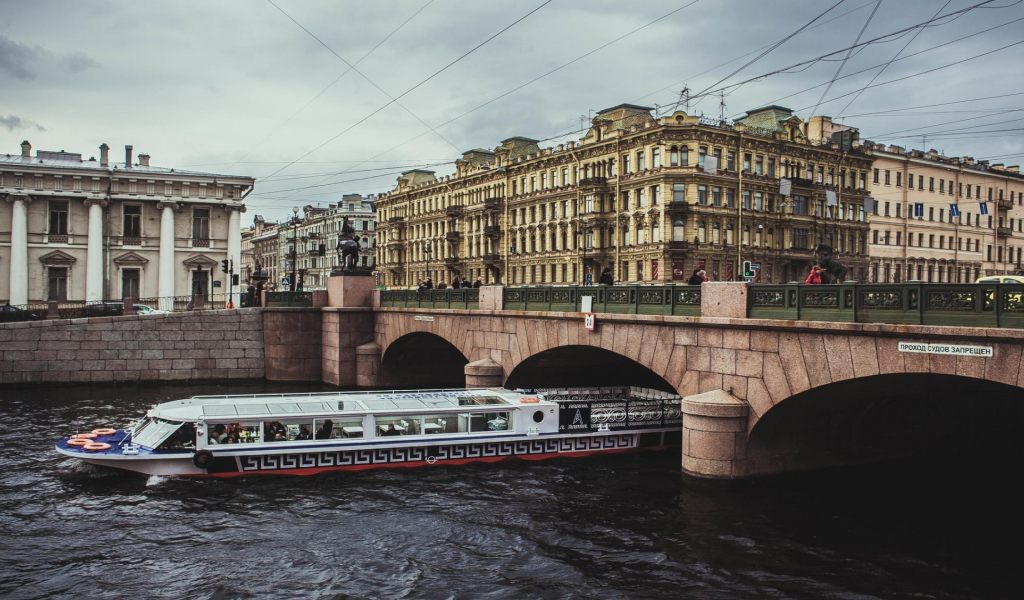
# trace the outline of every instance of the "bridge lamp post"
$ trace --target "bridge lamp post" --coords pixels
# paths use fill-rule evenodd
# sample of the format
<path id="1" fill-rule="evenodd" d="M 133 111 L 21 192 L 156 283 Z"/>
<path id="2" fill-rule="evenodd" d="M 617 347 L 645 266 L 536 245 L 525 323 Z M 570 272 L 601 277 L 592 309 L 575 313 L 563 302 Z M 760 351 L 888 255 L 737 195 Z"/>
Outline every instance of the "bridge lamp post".
<path id="1" fill-rule="evenodd" d="M 291 254 L 291 261 L 292 265 L 289 291 L 294 292 L 296 288 L 296 273 L 297 251 L 297 233 L 298 217 L 297 217 L 299 209 L 296 205 L 293 209 L 293 217 L 292 221 L 293 227 L 293 246 Z"/>
<path id="2" fill-rule="evenodd" d="M 577 237 L 582 236 L 582 263 L 581 267 L 582 275 L 582 284 L 587 286 L 587 251 L 589 240 L 589 236 L 593 231 L 593 227 L 585 221 L 580 221 L 580 227 L 576 233 Z"/>
<path id="3" fill-rule="evenodd" d="M 423 245 L 423 251 L 425 259 L 426 267 L 426 278 L 429 279 L 431 278 L 430 273 L 430 259 L 432 252 L 431 245 L 429 241 L 425 241 Z"/>

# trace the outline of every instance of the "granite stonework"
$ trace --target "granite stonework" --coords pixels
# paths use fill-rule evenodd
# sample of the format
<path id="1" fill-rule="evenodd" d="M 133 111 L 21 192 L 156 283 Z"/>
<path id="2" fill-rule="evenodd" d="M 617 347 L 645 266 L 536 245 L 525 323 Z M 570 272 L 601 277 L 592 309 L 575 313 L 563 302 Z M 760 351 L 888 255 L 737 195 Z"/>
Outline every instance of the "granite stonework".
<path id="1" fill-rule="evenodd" d="M 367 308 L 324 308 L 322 312 L 321 319 L 322 359 L 319 371 L 308 380 L 319 381 L 339 386 L 358 385 L 358 357 L 357 348 L 373 341 L 373 312 Z M 372 277 L 363 277 L 366 279 L 372 282 Z"/>
<path id="2" fill-rule="evenodd" d="M 0 324 L 0 381 L 4 384 L 202 380 L 265 378 L 264 320 L 261 308 L 240 309 L 192 311 L 161 315 L 103 317 L 49 320 Z"/>
<path id="3" fill-rule="evenodd" d="M 375 311 L 374 340 L 384 354 L 391 343 L 414 331 L 431 332 L 451 342 L 469 362 L 489 359 L 501 368 L 502 382 L 525 360 L 538 353 L 562 346 L 585 345 L 603 348 L 633 360 L 660 375 L 683 397 L 719 391 L 748 407 L 743 420 L 745 459 L 738 454 L 729 470 L 714 462 L 727 445 L 720 436 L 696 434 L 689 443 L 713 449 L 693 458 L 686 471 L 692 475 L 712 478 L 752 476 L 788 470 L 793 463 L 785 456 L 758 456 L 748 443 L 758 423 L 773 407 L 800 393 L 837 382 L 882 374 L 915 372 L 954 374 L 1024 387 L 1024 333 L 1015 330 L 902 325 L 784 321 L 739 318 L 598 314 L 596 331 L 587 331 L 578 313 L 511 311 L 381 308 Z M 897 352 L 899 341 L 919 341 L 991 346 L 996 350 L 992 358 L 938 356 Z M 434 322 L 415 321 L 415 315 L 434 315 Z M 799 452 L 779 445 L 772 452 Z"/>

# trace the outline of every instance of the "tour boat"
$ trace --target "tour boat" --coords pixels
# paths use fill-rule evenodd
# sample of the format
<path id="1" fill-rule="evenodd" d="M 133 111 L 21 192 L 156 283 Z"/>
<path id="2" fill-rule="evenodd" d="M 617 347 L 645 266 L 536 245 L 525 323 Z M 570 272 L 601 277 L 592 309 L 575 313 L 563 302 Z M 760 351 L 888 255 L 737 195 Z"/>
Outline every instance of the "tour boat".
<path id="1" fill-rule="evenodd" d="M 227 477 L 260 474 L 308 475 L 327 471 L 490 462 L 513 457 L 532 460 L 681 446 L 682 417 L 680 396 L 649 388 L 620 387 L 616 388 L 529 390 L 483 389 L 200 396 L 158 404 L 140 420 L 123 429 L 107 428 L 73 434 L 55 443 L 57 452 L 92 464 L 152 475 L 194 477 Z"/>

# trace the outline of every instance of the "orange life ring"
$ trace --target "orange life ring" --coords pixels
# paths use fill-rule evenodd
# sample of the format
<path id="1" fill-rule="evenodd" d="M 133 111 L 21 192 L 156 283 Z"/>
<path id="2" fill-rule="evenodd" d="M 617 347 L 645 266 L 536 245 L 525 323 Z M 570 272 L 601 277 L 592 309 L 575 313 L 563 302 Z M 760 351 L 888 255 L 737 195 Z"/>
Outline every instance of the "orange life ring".
<path id="1" fill-rule="evenodd" d="M 116 434 L 117 430 L 112 428 L 98 428 L 100 429 L 95 429 L 90 433 L 100 436 L 107 436 Z"/>
<path id="2" fill-rule="evenodd" d="M 79 434 L 75 434 L 69 437 L 73 439 L 82 439 L 91 440 L 96 438 L 98 436 L 94 433 L 81 433 Z"/>
<path id="3" fill-rule="evenodd" d="M 84 445 L 83 448 L 85 451 L 94 452 L 107 450 L 111 448 L 111 444 L 103 443 L 91 442 Z"/>
<path id="4" fill-rule="evenodd" d="M 524 398 L 520 398 L 520 402 L 523 403 L 537 403 L 539 402 L 539 398 L 533 397 L 522 397 Z"/>
<path id="5" fill-rule="evenodd" d="M 86 438 L 73 438 L 68 440 L 67 445 L 70 447 L 81 447 L 93 442 Z"/>

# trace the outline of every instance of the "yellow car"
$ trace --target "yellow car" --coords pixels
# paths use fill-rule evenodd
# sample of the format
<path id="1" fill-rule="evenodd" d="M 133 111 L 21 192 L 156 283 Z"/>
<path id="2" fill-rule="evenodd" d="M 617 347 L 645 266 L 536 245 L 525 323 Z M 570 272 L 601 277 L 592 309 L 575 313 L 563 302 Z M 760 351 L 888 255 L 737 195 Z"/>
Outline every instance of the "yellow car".
<path id="1" fill-rule="evenodd" d="M 995 283 L 1018 284 L 1024 284 L 1024 276 L 1014 276 L 1007 275 L 1003 276 L 990 276 L 978 278 L 975 282 L 979 283 Z"/>

